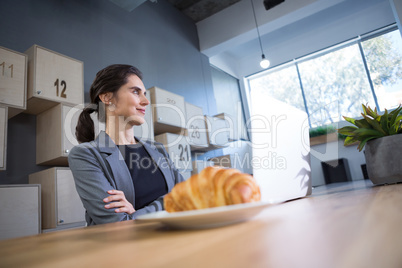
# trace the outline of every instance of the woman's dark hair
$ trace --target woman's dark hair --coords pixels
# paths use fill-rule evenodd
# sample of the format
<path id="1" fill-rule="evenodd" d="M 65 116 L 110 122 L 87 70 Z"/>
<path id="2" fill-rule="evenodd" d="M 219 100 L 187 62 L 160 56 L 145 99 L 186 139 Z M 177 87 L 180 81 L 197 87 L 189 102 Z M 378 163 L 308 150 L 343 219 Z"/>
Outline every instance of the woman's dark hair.
<path id="1" fill-rule="evenodd" d="M 127 78 L 131 75 L 137 75 L 142 81 L 142 74 L 135 66 L 120 64 L 114 64 L 103 69 L 98 72 L 90 88 L 90 98 L 91 102 L 80 114 L 76 128 L 76 137 L 79 143 L 88 142 L 94 140 L 95 138 L 94 122 L 90 116 L 91 113 L 96 111 L 98 114 L 98 119 L 101 115 L 100 110 L 104 113 L 103 109 L 99 109 L 101 101 L 99 95 L 110 92 L 115 96 L 120 87 L 127 83 Z"/>

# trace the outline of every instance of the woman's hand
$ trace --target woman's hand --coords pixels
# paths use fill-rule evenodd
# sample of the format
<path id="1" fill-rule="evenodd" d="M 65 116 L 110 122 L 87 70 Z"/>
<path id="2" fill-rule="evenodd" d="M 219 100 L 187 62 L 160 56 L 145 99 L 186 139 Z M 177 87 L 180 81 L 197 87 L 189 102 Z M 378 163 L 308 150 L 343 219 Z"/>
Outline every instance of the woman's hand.
<path id="1" fill-rule="evenodd" d="M 131 203 L 127 201 L 123 192 L 118 190 L 110 190 L 106 192 L 111 195 L 107 197 L 102 200 L 106 203 L 110 203 L 105 205 L 105 208 L 109 209 L 112 208 L 116 208 L 115 211 L 117 213 L 125 213 L 132 214 L 136 211 Z"/>

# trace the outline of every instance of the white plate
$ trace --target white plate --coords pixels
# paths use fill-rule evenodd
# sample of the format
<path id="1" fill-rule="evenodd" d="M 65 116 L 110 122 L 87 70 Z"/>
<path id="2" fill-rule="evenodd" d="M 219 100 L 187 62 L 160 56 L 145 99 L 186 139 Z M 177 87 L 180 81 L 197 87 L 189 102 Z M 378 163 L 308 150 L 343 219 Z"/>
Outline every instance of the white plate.
<path id="1" fill-rule="evenodd" d="M 232 205 L 196 210 L 169 213 L 165 211 L 160 211 L 152 213 L 141 215 L 135 219 L 141 222 L 161 222 L 171 227 L 178 228 L 192 229 L 209 228 L 217 227 L 236 223 L 248 220 L 253 217 L 272 204 L 271 202 L 255 202 L 249 203 Z"/>

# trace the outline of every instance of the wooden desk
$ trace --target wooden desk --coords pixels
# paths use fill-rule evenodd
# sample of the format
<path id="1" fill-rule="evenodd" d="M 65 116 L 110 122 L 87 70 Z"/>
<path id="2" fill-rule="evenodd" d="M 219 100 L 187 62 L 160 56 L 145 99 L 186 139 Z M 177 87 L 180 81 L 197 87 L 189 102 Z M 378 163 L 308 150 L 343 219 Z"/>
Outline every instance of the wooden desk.
<path id="1" fill-rule="evenodd" d="M 373 187 L 370 181 L 349 182 L 314 188 L 313 196 L 269 207 L 250 221 L 218 228 L 199 230 L 171 230 L 159 223 L 149 223 L 123 222 L 44 234 L 0 242 L 0 267 L 160 267 L 314 267 L 377 267 L 402 267 L 402 184 Z"/>

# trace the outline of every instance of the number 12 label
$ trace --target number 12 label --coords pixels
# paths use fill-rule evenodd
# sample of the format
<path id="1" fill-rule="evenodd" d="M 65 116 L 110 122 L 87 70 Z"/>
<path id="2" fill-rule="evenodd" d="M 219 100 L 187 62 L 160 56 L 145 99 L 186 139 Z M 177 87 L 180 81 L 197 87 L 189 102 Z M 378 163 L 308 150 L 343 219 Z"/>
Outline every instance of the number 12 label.
<path id="1" fill-rule="evenodd" d="M 63 79 L 60 83 L 60 86 L 64 88 L 62 89 L 60 97 L 65 98 L 67 98 L 66 91 L 67 85 L 65 81 Z M 56 79 L 55 84 L 54 82 L 54 86 L 56 87 L 56 96 L 59 96 L 59 79 Z"/>

